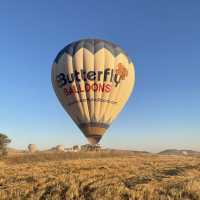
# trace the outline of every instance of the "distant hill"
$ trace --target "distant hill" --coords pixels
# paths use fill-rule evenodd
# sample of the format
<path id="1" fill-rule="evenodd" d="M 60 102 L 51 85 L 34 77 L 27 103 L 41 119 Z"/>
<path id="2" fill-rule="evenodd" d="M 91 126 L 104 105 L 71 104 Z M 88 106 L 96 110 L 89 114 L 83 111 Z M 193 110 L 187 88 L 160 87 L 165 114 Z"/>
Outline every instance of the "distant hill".
<path id="1" fill-rule="evenodd" d="M 169 149 L 162 151 L 157 154 L 164 155 L 200 155 L 200 152 L 191 150 L 182 150 L 172 149 Z"/>

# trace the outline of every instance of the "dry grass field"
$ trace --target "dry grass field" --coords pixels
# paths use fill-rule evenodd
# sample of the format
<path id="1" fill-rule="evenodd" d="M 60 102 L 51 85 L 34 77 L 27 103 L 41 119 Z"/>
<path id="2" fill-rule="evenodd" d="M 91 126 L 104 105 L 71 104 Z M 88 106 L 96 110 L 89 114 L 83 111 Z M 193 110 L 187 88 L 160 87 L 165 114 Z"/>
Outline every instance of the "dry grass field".
<path id="1" fill-rule="evenodd" d="M 200 200 L 200 157 L 180 156 L 166 156 L 146 154 L 133 154 L 97 152 L 84 153 L 40 153 L 20 155 L 13 155 L 0 161 L 0 200 L 6 200 L 31 199 L 40 200 L 53 199 L 57 200 L 62 199 L 71 200 L 116 200 L 120 199 L 145 200 Z"/>

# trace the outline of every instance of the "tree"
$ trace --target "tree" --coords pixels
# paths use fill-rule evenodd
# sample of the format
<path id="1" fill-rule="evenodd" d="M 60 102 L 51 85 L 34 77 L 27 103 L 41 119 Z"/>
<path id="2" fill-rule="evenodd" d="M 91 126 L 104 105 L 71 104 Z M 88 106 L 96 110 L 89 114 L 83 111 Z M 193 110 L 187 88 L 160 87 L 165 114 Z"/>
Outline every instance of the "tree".
<path id="1" fill-rule="evenodd" d="M 6 155 L 7 153 L 7 146 L 11 141 L 7 136 L 1 133 L 0 134 L 0 155 Z"/>

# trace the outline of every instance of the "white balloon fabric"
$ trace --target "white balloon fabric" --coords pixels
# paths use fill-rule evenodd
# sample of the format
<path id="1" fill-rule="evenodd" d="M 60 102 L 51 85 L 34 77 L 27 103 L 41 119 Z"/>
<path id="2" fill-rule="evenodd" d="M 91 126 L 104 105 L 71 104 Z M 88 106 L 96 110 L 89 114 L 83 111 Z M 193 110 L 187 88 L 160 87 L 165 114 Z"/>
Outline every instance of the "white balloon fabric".
<path id="1" fill-rule="evenodd" d="M 127 101 L 133 89 L 135 81 L 135 76 L 134 65 L 127 55 L 119 46 L 107 41 L 96 39 L 84 39 L 72 43 L 68 45 L 59 52 L 54 61 L 52 69 L 52 81 L 53 87 L 58 98 L 63 107 L 82 131 L 87 138 L 90 144 L 97 144 L 100 140 L 102 136 L 115 118 L 122 109 Z"/>

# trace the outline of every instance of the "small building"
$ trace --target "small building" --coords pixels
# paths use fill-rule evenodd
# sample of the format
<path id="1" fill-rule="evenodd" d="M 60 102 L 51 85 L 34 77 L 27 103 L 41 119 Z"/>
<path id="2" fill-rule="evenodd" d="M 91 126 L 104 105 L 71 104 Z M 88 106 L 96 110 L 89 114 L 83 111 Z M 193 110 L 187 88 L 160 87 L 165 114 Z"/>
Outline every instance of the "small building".
<path id="1" fill-rule="evenodd" d="M 57 151 L 65 151 L 65 149 L 63 145 L 57 145 L 56 148 Z"/>
<path id="2" fill-rule="evenodd" d="M 73 152 L 73 148 L 65 148 L 65 152 Z"/>
<path id="3" fill-rule="evenodd" d="M 100 151 L 101 149 L 101 147 L 98 143 L 97 145 L 85 144 L 86 145 L 82 145 L 81 148 L 82 151 Z"/>

